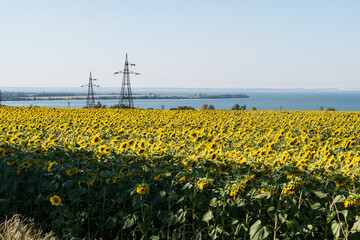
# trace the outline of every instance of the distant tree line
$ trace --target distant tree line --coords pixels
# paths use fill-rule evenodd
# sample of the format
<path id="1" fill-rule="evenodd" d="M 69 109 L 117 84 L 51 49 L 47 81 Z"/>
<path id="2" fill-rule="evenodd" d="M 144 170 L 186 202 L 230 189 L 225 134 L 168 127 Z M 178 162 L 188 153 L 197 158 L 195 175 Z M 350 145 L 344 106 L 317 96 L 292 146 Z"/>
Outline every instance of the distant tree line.
<path id="1" fill-rule="evenodd" d="M 64 93 L 66 92 L 58 93 L 48 93 L 44 92 L 40 93 L 34 93 L 16 92 L 2 92 L 2 100 L 5 101 L 10 101 L 25 100 L 30 98 L 36 100 L 36 97 L 64 97 L 64 96 L 68 97 L 81 95 L 82 94 L 74 93 Z"/>
<path id="2" fill-rule="evenodd" d="M 170 108 L 170 110 L 194 110 L 196 109 L 190 106 L 180 106 L 176 108 Z"/>
<path id="3" fill-rule="evenodd" d="M 65 92 L 3 92 L 3 100 L 8 101 L 26 100 L 30 100 L 38 98 L 48 98 L 52 100 L 57 100 L 63 97 L 68 97 L 72 99 L 83 99 L 79 96 L 85 96 L 88 94 L 84 92 L 71 92 L 73 93 Z M 209 94 L 199 94 L 173 95 L 152 94 L 146 95 L 137 95 L 133 95 L 133 99 L 204 99 L 209 98 L 213 99 L 226 98 L 248 98 L 249 96 L 242 94 L 225 94 L 221 95 L 215 94 L 207 95 Z M 110 93 L 105 96 L 101 96 L 101 99 L 111 99 L 118 98 L 118 94 L 114 93 Z M 95 98 L 100 98 L 100 96 L 95 96 Z"/>
<path id="4" fill-rule="evenodd" d="M 193 107 L 189 106 L 180 106 L 176 107 L 170 108 L 170 110 L 197 110 Z M 202 105 L 201 110 L 215 110 L 215 109 L 214 105 L 205 103 L 205 104 Z M 232 110 L 246 110 L 246 107 L 248 106 L 244 105 L 240 106 L 239 104 L 235 104 L 231 109 Z M 114 108 L 125 109 L 129 108 L 129 107 L 123 104 L 117 104 L 109 107 L 110 108 Z M 93 107 L 94 108 L 107 108 L 107 105 L 103 105 L 99 100 Z M 252 107 L 252 110 L 257 110 L 256 107 Z M 149 109 L 154 109 L 152 108 L 146 108 Z"/>

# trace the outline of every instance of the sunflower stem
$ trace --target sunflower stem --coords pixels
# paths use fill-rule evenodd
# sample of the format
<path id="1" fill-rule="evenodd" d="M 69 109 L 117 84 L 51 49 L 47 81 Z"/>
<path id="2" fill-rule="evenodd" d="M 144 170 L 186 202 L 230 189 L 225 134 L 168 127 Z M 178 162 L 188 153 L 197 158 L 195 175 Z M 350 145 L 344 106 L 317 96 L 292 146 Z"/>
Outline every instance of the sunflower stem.
<path id="1" fill-rule="evenodd" d="M 105 206 L 106 196 L 106 191 L 104 191 L 103 196 L 102 212 L 102 219 L 104 219 Z M 102 224 L 101 232 L 101 236 L 103 236 L 100 238 L 104 239 L 104 224 Z"/>
<path id="2" fill-rule="evenodd" d="M 248 216 L 249 218 L 248 213 L 246 213 L 245 224 L 246 227 L 248 223 Z M 249 231 L 246 231 L 244 236 L 244 240 L 246 240 L 247 236 L 247 232 Z"/>
<path id="3" fill-rule="evenodd" d="M 334 195 L 332 195 L 333 202 L 336 212 L 338 221 L 340 225 L 341 230 L 346 240 L 347 240 L 347 236 L 345 234 L 340 218 L 339 214 L 335 201 Z"/>
<path id="4" fill-rule="evenodd" d="M 87 231 L 88 239 L 90 239 L 90 228 L 91 230 L 90 225 L 90 202 L 89 204 L 90 196 L 90 185 L 88 185 L 88 196 L 87 198 L 88 202 L 87 200 L 88 205 L 87 203 L 88 207 L 87 205 L 88 218 L 88 222 Z"/>
<path id="5" fill-rule="evenodd" d="M 170 227 L 169 223 L 167 223 L 168 227 L 167 225 L 167 239 L 169 240 L 170 238 Z M 170 204 L 170 200 L 168 200 L 168 213 L 170 213 L 170 208 L 171 208 Z"/>

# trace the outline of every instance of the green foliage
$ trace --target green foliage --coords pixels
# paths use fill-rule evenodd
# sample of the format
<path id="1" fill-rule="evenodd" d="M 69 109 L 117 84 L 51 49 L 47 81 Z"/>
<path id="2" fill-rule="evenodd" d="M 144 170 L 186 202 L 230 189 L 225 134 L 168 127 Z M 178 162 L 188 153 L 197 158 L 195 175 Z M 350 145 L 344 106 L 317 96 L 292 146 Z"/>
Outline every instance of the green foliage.
<path id="1" fill-rule="evenodd" d="M 130 107 L 124 104 L 118 104 L 110 106 L 110 108 L 113 108 L 126 109 Z"/>
<path id="2" fill-rule="evenodd" d="M 196 109 L 190 106 L 180 106 L 176 108 L 170 108 L 170 110 L 194 110 Z"/>
<path id="3" fill-rule="evenodd" d="M 262 226 L 261 222 L 262 221 L 258 220 L 250 227 L 250 239 L 255 240 L 261 240 L 266 239 L 269 234 L 269 232 L 266 226 Z"/>
<path id="4" fill-rule="evenodd" d="M 215 108 L 211 103 L 208 108 L 208 110 L 215 110 Z"/>
<path id="5" fill-rule="evenodd" d="M 232 108 L 231 110 L 246 110 L 246 105 L 244 105 L 240 106 L 239 104 L 235 104 Z M 253 109 L 253 110 L 257 110 L 255 109 L 257 108 Z"/>
<path id="6" fill-rule="evenodd" d="M 108 106 L 100 103 L 102 102 L 99 101 L 93 105 L 92 108 L 105 108 Z M 84 108 L 86 108 L 85 106 Z"/>
<path id="7" fill-rule="evenodd" d="M 330 173 L 316 179 L 317 172 L 304 172 L 293 167 L 286 166 L 271 170 L 248 164 L 239 165 L 225 175 L 219 173 L 227 164 L 203 161 L 189 169 L 169 155 L 147 158 L 129 155 L 110 155 L 99 160 L 95 153 L 83 151 L 52 149 L 42 153 L 25 152 L 2 144 L 1 149 L 0 173 L 3 179 L 0 183 L 0 216 L 10 215 L 17 213 L 35 219 L 37 224 L 46 232 L 54 232 L 66 239 L 73 237 L 85 238 L 126 239 L 128 235 L 138 239 L 146 236 L 151 239 L 189 239 L 193 237 L 197 239 L 243 239 L 266 239 L 272 235 L 280 239 L 331 239 L 344 237 L 341 231 L 342 226 L 350 240 L 360 234 L 360 212 L 354 205 L 349 212 L 343 204 L 351 192 L 345 187 L 338 187 L 329 180 L 333 177 Z M 291 173 L 301 174 L 302 182 L 293 194 L 284 194 L 284 190 L 291 180 L 286 177 Z M 230 195 L 234 184 L 246 179 L 245 191 L 234 198 Z M 150 190 L 146 195 L 137 194 L 137 186 L 149 184 Z M 273 193 L 261 192 L 266 184 L 273 184 L 279 190 Z M 59 206 L 52 205 L 49 199 L 56 193 L 62 198 Z M 113 182 L 125 166 L 129 169 L 118 182 Z M 200 190 L 201 181 L 215 181 Z M 70 177 L 66 171 L 75 168 L 79 171 Z M 341 226 L 337 218 L 334 203 L 339 210 Z M 58 162 L 49 171 L 49 162 Z M 181 176 L 187 176 L 186 181 L 179 181 Z M 163 178 L 153 178 L 160 173 Z M 331 193 L 336 193 L 333 201 Z M 210 167 L 214 170 L 206 171 Z M 140 171 L 140 175 L 134 173 Z M 20 171 L 23 166 L 27 167 Z"/>
<path id="8" fill-rule="evenodd" d="M 105 108 L 108 106 L 100 103 L 102 102 L 99 101 L 92 107 L 95 108 Z"/>

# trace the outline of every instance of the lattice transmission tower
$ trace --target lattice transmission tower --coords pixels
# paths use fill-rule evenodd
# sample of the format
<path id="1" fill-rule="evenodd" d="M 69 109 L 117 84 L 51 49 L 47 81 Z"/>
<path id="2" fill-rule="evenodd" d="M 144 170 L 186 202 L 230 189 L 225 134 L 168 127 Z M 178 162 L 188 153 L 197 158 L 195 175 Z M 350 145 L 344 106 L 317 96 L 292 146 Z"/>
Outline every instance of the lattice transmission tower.
<path id="1" fill-rule="evenodd" d="M 2 90 L 0 90 L 0 106 L 2 106 Z"/>
<path id="2" fill-rule="evenodd" d="M 86 108 L 93 108 L 95 105 L 94 92 L 93 87 L 100 87 L 100 86 L 93 83 L 93 81 L 97 81 L 97 79 L 93 79 L 92 76 L 91 72 L 90 70 L 89 83 L 85 85 L 80 86 L 83 87 L 88 86 L 88 92 L 86 104 Z"/>
<path id="3" fill-rule="evenodd" d="M 127 53 L 126 56 L 124 68 L 124 69 L 123 71 L 119 71 L 114 73 L 115 74 L 123 73 L 123 78 L 120 96 L 119 99 L 119 106 L 122 108 L 134 108 L 133 98 L 130 83 L 130 74 L 140 75 L 140 73 L 137 73 L 129 70 L 129 64 L 131 68 L 135 66 L 135 64 L 129 63 Z"/>

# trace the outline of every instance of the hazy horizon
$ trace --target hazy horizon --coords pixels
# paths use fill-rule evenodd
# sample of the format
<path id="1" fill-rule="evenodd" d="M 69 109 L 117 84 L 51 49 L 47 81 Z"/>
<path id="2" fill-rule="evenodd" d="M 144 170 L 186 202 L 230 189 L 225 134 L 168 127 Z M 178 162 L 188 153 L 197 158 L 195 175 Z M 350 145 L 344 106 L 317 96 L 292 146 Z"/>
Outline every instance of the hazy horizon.
<path id="1" fill-rule="evenodd" d="M 313 89 L 297 88 L 287 88 L 289 89 L 281 88 L 278 89 L 274 88 L 175 88 L 177 87 L 169 88 L 136 88 L 132 88 L 133 95 L 134 94 L 155 93 L 159 94 L 164 93 L 179 93 L 177 94 L 186 93 L 192 94 L 203 93 L 214 93 L 218 94 L 225 93 L 235 93 L 268 92 L 317 92 L 319 93 L 324 92 L 355 93 L 360 92 L 360 89 L 348 89 L 326 88 Z M 30 93 L 32 92 L 37 93 L 41 92 L 54 93 L 87 93 L 88 89 L 79 87 L 4 87 L 0 89 L 0 90 L 4 92 L 19 92 Z M 114 87 L 94 88 L 95 94 L 110 93 L 120 93 L 121 88 L 119 85 L 118 87 Z"/>

